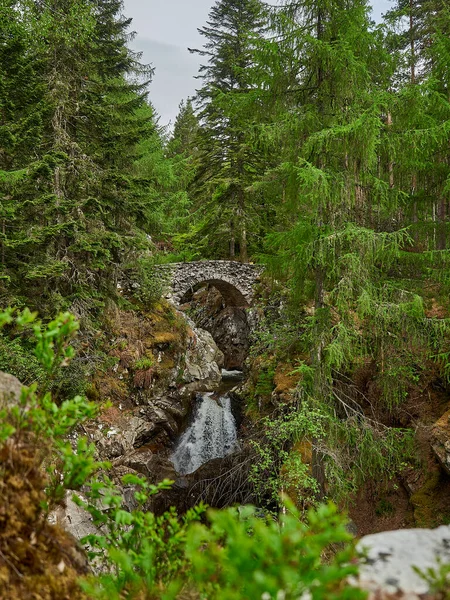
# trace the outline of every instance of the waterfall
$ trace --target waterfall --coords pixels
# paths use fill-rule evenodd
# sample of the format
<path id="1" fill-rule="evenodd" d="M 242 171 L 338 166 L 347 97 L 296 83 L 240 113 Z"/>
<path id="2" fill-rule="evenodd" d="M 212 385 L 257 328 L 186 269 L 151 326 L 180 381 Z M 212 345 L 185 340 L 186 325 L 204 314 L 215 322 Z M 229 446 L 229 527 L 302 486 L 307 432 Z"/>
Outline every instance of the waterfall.
<path id="1" fill-rule="evenodd" d="M 198 394 L 193 421 L 181 437 L 170 459 L 179 474 L 189 474 L 198 469 L 201 465 L 214 458 L 222 458 L 234 451 L 238 445 L 237 440 L 236 423 L 231 411 L 231 402 L 228 396 L 220 396 L 217 400 L 213 396 L 213 392 Z"/>

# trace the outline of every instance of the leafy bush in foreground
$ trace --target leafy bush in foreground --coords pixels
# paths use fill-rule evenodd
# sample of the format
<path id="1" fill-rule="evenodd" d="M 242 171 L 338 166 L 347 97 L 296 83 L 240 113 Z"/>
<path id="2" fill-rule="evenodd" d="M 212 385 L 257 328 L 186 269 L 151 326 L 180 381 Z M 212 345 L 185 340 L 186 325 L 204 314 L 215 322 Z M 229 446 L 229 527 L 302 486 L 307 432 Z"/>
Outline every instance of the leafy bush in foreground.
<path id="1" fill-rule="evenodd" d="M 12 309 L 0 314 L 0 327 L 13 321 L 19 329 L 31 328 L 35 342 L 35 355 L 48 379 L 38 388 L 37 384 L 23 388 L 19 398 L 0 397 L 0 597 L 10 600 L 32 598 L 36 600 L 56 600 L 67 598 L 74 600 L 85 598 L 77 584 L 78 577 L 88 571 L 86 559 L 76 550 L 73 537 L 48 522 L 48 515 L 64 498 L 66 489 L 77 489 L 99 467 L 93 459 L 94 447 L 87 444 L 84 438 L 79 439 L 74 449 L 67 439 L 75 427 L 96 414 L 98 408 L 79 397 L 56 404 L 46 387 L 56 369 L 62 364 L 67 364 L 73 353 L 68 343 L 78 328 L 72 315 L 62 314 L 45 327 L 28 310 L 14 316 Z"/>
<path id="2" fill-rule="evenodd" d="M 188 598 L 214 600 L 255 599 L 268 600 L 327 599 L 358 600 L 364 593 L 348 586 L 345 579 L 357 571 L 354 547 L 345 528 L 345 520 L 331 504 L 309 512 L 307 522 L 301 522 L 298 510 L 286 502 L 278 520 L 251 507 L 242 507 L 208 512 L 200 505 L 180 518 L 173 509 L 158 517 L 144 508 L 152 497 L 171 485 L 167 480 L 156 486 L 135 475 L 126 475 L 124 483 L 135 488 L 136 510 L 127 511 L 121 495 L 105 475 L 95 478 L 93 473 L 108 466 L 94 461 L 94 447 L 81 438 L 71 444 L 67 438 L 78 425 L 96 415 L 99 408 L 79 397 L 56 404 L 43 381 L 39 390 L 37 384 L 23 389 L 19 400 L 0 403 L 0 597 L 45 599 L 170 600 Z M 74 353 L 68 344 L 78 328 L 73 315 L 62 314 L 45 327 L 28 310 L 16 315 L 9 309 L 0 315 L 0 325 L 13 322 L 20 328 L 31 328 L 36 344 L 35 355 L 50 379 L 56 368 L 68 364 Z M 91 514 L 100 534 L 88 536 L 89 554 L 104 570 L 95 576 L 78 578 L 88 570 L 85 558 L 78 553 L 71 536 L 48 522 L 49 511 L 63 501 L 67 490 L 81 489 L 86 500 L 77 500 Z"/>
<path id="3" fill-rule="evenodd" d="M 361 599 L 366 597 L 361 590 L 350 587 L 346 581 L 348 576 L 357 574 L 356 554 L 343 517 L 331 503 L 308 512 L 307 522 L 300 521 L 300 512 L 286 499 L 284 509 L 278 520 L 251 506 L 208 511 L 206 522 L 199 522 L 205 509 L 200 505 L 180 519 L 173 509 L 159 517 L 141 509 L 150 496 L 166 489 L 170 482 L 154 486 L 137 477 L 126 476 L 123 483 L 137 485 L 135 496 L 141 507 L 131 512 L 124 510 L 122 498 L 109 487 L 95 487 L 88 495 L 91 501 L 81 503 L 91 514 L 102 531 L 83 540 L 91 546 L 91 558 L 102 559 L 109 571 L 82 582 L 82 586 L 88 596 L 97 600 L 148 599 L 173 600 L 177 598 L 200 598 L 210 600 L 239 600 L 248 599 L 277 600 Z"/>

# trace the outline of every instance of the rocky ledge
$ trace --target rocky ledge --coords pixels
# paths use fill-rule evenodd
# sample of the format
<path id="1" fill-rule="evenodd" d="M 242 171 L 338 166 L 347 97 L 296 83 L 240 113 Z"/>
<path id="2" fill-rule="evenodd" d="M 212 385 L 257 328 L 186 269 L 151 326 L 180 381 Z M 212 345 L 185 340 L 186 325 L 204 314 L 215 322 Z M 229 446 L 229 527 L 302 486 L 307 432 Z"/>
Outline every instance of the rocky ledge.
<path id="1" fill-rule="evenodd" d="M 111 406 L 84 430 L 95 444 L 101 459 L 112 460 L 114 464 L 127 465 L 138 450 L 156 453 L 170 447 L 188 418 L 196 393 L 217 389 L 221 381 L 221 368 L 223 364 L 223 355 L 208 332 L 195 327 L 194 323 L 181 313 L 174 313 L 172 308 L 165 306 L 155 318 L 140 318 L 134 314 L 123 313 L 117 326 L 118 334 L 114 340 L 110 354 L 117 363 L 105 374 L 100 375 L 96 382 L 97 393 L 101 400 L 109 399 Z"/>

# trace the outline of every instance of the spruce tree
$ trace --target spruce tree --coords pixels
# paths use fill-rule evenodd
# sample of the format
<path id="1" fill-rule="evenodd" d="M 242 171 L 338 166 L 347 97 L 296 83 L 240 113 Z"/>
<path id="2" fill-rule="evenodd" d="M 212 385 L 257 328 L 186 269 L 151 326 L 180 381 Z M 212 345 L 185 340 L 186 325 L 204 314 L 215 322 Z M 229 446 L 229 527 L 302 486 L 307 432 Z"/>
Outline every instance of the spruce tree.
<path id="1" fill-rule="evenodd" d="M 169 156 L 185 153 L 191 155 L 195 154 L 196 149 L 197 137 L 199 133 L 199 122 L 193 107 L 192 99 L 188 98 L 186 102 L 182 101 L 179 106 L 179 111 L 174 124 L 173 132 L 170 138 L 167 148 Z"/>
<path id="2" fill-rule="evenodd" d="M 450 13 L 446 3 L 436 0 L 421 2 L 411 0 L 407 3 L 400 0 L 387 16 L 390 33 L 390 43 L 399 58 L 397 70 L 392 84 L 392 125 L 390 129 L 389 144 L 396 158 L 392 170 L 393 183 L 405 196 L 404 208 L 399 219 L 406 223 L 412 222 L 412 231 L 416 244 L 416 254 L 426 251 L 445 250 L 448 233 L 447 180 L 449 175 L 447 156 L 447 130 L 450 114 L 448 109 L 449 87 L 448 61 L 450 54 L 449 38 L 450 32 Z M 422 259 L 428 260 L 429 256 L 423 254 Z M 405 76 L 405 62 L 408 68 Z"/>
<path id="3" fill-rule="evenodd" d="M 23 209 L 16 201 L 14 191 L 27 176 L 27 168 L 35 157 L 35 148 L 42 134 L 44 108 L 43 103 L 44 85 L 40 78 L 42 65 L 37 56 L 33 42 L 33 33 L 30 27 L 22 17 L 20 4 L 12 0 L 2 4 L 0 8 L 0 187 L 1 222 L 0 226 L 1 246 L 1 275 L 2 283 L 1 292 L 4 302 L 8 303 L 15 297 L 9 293 L 9 284 L 12 277 L 7 266 L 17 261 L 17 250 L 8 241 L 12 234 L 15 220 L 20 217 Z"/>
<path id="4" fill-rule="evenodd" d="M 6 8 L 6 15 L 15 17 L 21 28 L 22 44 L 28 43 L 26 58 L 32 57 L 35 74 L 31 81 L 42 91 L 41 96 L 30 109 L 36 122 L 40 123 L 39 136 L 34 136 L 32 153 L 26 165 L 26 174 L 9 194 L 15 209 L 5 235 L 4 246 L 11 251 L 5 262 L 5 276 L 10 278 L 17 295 L 49 311 L 59 304 L 68 305 L 76 299 L 92 304 L 92 297 L 115 293 L 117 280 L 125 262 L 149 245 L 145 232 L 151 211 L 148 199 L 149 180 L 135 175 L 134 166 L 140 155 L 139 144 L 155 132 L 154 114 L 147 104 L 147 82 L 152 70 L 142 68 L 126 46 L 128 21 L 121 16 L 122 3 L 114 1 L 99 2 L 66 0 L 53 0 L 45 3 L 21 2 L 16 12 L 13 6 Z"/>
<path id="5" fill-rule="evenodd" d="M 351 487 L 361 482 L 360 475 L 371 472 L 374 457 L 399 451 L 404 432 L 386 428 L 366 413 L 366 398 L 355 393 L 352 379 L 362 365 L 370 364 L 374 371 L 373 377 L 386 411 L 395 411 L 404 398 L 414 373 L 414 365 L 408 350 L 409 344 L 420 347 L 428 357 L 436 339 L 427 322 L 421 297 L 394 276 L 404 249 L 410 247 L 411 239 L 398 217 L 405 194 L 390 183 L 388 163 L 393 159 L 387 142 L 392 98 L 388 90 L 395 65 L 387 50 L 379 31 L 371 31 L 368 3 L 364 0 L 351 0 L 344 11 L 340 0 L 306 0 L 302 3 L 290 2 L 273 16 L 276 52 L 271 39 L 267 42 L 264 65 L 267 79 L 276 93 L 264 95 L 266 101 L 277 113 L 271 124 L 263 124 L 261 136 L 280 155 L 276 167 L 267 171 L 261 183 L 272 196 L 284 199 L 278 204 L 277 229 L 267 238 L 277 279 L 282 276 L 291 283 L 294 303 L 309 304 L 310 315 L 306 317 L 302 348 L 310 354 L 298 368 L 303 377 L 299 392 L 305 414 L 311 413 L 311 436 L 314 452 L 314 473 L 324 492 L 326 479 L 329 486 L 342 489 L 342 480 Z M 383 154 L 387 156 L 386 169 L 379 159 Z M 360 467 L 347 473 L 352 461 Z M 401 331 L 402 338 L 392 336 L 392 331 Z"/>
<path id="6" fill-rule="evenodd" d="M 433 66 L 433 46 L 440 45 L 441 35 L 450 35 L 448 20 L 448 6 L 446 0 L 396 0 L 394 6 L 385 16 L 386 22 L 391 26 L 390 39 L 390 44 L 402 53 L 404 59 L 403 66 L 407 68 L 402 70 L 403 78 L 413 83 L 422 80 Z"/>
<path id="7" fill-rule="evenodd" d="M 198 229 L 204 244 L 220 256 L 227 256 L 234 260 L 238 254 L 241 261 L 247 262 L 253 237 L 257 233 L 260 216 L 258 204 L 259 196 L 248 192 L 257 172 L 262 168 L 262 152 L 255 146 L 252 132 L 256 107 L 254 98 L 255 86 L 255 49 L 266 28 L 264 8 L 260 0 L 219 0 L 211 9 L 207 25 L 198 31 L 205 39 L 204 49 L 191 51 L 199 54 L 205 61 L 201 67 L 199 76 L 204 82 L 197 94 L 200 110 L 201 129 L 198 137 L 199 155 L 199 164 L 192 191 L 201 218 Z"/>

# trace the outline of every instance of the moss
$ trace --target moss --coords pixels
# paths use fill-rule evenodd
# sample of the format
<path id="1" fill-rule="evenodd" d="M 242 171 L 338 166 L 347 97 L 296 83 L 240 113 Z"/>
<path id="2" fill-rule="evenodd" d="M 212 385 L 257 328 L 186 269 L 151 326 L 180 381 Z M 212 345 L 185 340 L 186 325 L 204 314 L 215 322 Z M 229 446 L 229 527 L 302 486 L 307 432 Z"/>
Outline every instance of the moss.
<path id="1" fill-rule="evenodd" d="M 281 398 L 279 399 L 286 400 L 290 399 L 292 393 L 299 381 L 301 376 L 299 372 L 293 373 L 293 367 L 291 363 L 279 363 L 277 366 L 274 376 L 274 384 L 275 386 L 274 393 Z"/>
<path id="2" fill-rule="evenodd" d="M 130 396 L 130 392 L 125 381 L 118 378 L 116 373 L 112 372 L 98 375 L 95 382 L 95 385 L 98 390 L 98 398 L 102 401 L 110 400 L 114 402 L 126 402 Z"/>
<path id="3" fill-rule="evenodd" d="M 159 386 L 167 373 L 178 365 L 186 350 L 188 329 L 183 318 L 179 316 L 167 302 L 160 301 L 144 313 L 137 310 L 121 310 L 116 316 L 116 321 L 120 323 L 120 334 L 107 330 L 102 350 L 108 358 L 96 373 L 95 382 L 97 392 L 96 399 L 102 401 L 109 400 L 115 405 L 124 408 L 130 407 L 134 402 L 137 390 L 148 389 L 154 385 L 157 379 Z"/>
<path id="4" fill-rule="evenodd" d="M 95 384 L 90 384 L 86 389 L 86 397 L 91 401 L 100 401 L 100 393 Z"/>
<path id="5" fill-rule="evenodd" d="M 0 450 L 0 598 L 11 600 L 24 600 L 28 598 L 35 600 L 81 600 L 86 598 L 78 586 L 79 577 L 87 573 L 87 561 L 78 548 L 74 538 L 62 529 L 49 523 L 45 512 L 42 508 L 45 498 L 45 480 L 38 457 L 42 449 L 41 442 L 11 438 Z"/>
<path id="6" fill-rule="evenodd" d="M 425 527 L 432 528 L 442 524 L 437 521 L 437 512 L 438 514 L 436 503 L 439 494 L 440 474 L 440 470 L 437 468 L 430 473 L 425 482 L 424 485 L 411 496 L 411 502 L 414 508 L 414 515 L 417 527 Z"/>
<path id="7" fill-rule="evenodd" d="M 171 358 L 164 358 L 159 365 L 159 369 L 162 371 L 169 371 L 175 368 L 176 364 L 175 360 Z"/>
<path id="8" fill-rule="evenodd" d="M 149 340 L 152 346 L 161 345 L 177 344 L 180 340 L 180 336 L 178 332 L 168 331 L 156 331 L 153 335 Z"/>

